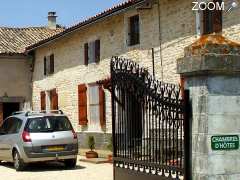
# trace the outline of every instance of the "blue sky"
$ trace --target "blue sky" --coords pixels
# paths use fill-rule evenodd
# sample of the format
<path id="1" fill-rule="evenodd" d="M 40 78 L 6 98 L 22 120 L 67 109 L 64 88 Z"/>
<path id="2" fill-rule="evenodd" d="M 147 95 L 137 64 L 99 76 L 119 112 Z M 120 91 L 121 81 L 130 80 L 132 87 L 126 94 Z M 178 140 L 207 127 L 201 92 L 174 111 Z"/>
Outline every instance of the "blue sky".
<path id="1" fill-rule="evenodd" d="M 106 9 L 111 7 L 116 4 L 125 1 L 123 0 L 1 0 L 0 13 L 0 26 L 15 27 L 43 26 L 47 24 L 47 15 L 48 11 L 56 11 L 58 16 L 57 23 L 65 26 L 69 26 L 74 24 L 86 18 L 87 17 L 92 16 Z"/>

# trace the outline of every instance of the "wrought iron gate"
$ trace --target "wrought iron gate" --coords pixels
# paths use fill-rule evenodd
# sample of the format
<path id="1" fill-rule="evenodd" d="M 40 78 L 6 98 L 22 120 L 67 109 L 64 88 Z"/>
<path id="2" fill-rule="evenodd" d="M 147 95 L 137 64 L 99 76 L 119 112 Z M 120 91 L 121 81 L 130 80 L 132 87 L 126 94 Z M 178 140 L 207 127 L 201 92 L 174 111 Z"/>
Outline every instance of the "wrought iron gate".
<path id="1" fill-rule="evenodd" d="M 188 141 L 186 140 L 188 128 L 187 116 L 185 112 L 186 103 L 184 103 L 179 86 L 172 84 L 164 83 L 156 80 L 150 75 L 146 69 L 140 68 L 138 64 L 129 60 L 113 57 L 111 63 L 111 72 L 113 127 L 114 167 L 114 180 L 147 180 L 176 179 L 190 179 L 184 176 L 189 158 L 183 155 L 188 153 Z"/>

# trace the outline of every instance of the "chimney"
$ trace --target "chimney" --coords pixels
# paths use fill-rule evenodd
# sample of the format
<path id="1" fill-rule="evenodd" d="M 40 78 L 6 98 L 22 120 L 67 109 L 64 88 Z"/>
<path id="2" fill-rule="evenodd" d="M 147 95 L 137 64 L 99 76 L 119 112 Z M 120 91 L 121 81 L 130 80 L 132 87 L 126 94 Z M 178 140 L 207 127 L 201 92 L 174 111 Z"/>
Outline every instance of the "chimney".
<path id="1" fill-rule="evenodd" d="M 51 29 L 56 29 L 57 25 L 56 23 L 57 15 L 56 17 L 56 12 L 48 12 L 48 28 Z"/>

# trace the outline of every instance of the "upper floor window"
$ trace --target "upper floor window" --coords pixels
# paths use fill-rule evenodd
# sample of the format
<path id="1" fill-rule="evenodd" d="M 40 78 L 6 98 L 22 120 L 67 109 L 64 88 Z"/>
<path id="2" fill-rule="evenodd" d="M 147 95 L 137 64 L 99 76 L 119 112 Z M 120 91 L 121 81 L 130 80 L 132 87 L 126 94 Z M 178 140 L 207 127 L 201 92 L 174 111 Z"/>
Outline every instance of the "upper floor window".
<path id="1" fill-rule="evenodd" d="M 84 44 L 84 64 L 87 65 L 92 63 L 96 63 L 100 62 L 100 40 L 97 40 L 87 43 Z"/>
<path id="2" fill-rule="evenodd" d="M 44 75 L 49 75 L 54 73 L 54 54 L 49 55 L 51 56 L 45 56 L 44 59 Z"/>
<path id="3" fill-rule="evenodd" d="M 129 18 L 129 30 L 128 35 L 129 33 L 129 40 L 128 38 L 129 44 L 129 46 L 135 45 L 140 43 L 140 28 L 139 19 L 139 15 L 136 15 Z"/>
<path id="4" fill-rule="evenodd" d="M 201 17 L 202 21 L 201 26 L 201 35 L 204 35 L 214 33 L 218 33 L 222 31 L 222 10 L 216 10 L 218 9 L 213 10 L 209 10 L 207 7 L 206 10 L 202 10 L 201 13 Z M 222 0 L 213 0 L 213 2 L 217 2 L 221 4 L 222 2 Z"/>

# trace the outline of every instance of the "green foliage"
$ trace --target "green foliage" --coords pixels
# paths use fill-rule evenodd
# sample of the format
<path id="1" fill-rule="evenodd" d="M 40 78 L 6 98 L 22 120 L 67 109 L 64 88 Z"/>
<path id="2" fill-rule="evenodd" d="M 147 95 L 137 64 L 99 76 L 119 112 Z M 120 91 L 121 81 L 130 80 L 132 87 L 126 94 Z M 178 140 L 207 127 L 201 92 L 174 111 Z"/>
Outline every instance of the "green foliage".
<path id="1" fill-rule="evenodd" d="M 113 151 L 113 145 L 112 136 L 109 140 L 107 147 L 109 151 L 110 150 L 112 153 Z"/>
<path id="2" fill-rule="evenodd" d="M 88 146 L 91 151 L 93 151 L 95 148 L 95 140 L 94 136 L 89 136 L 88 139 Z"/>

